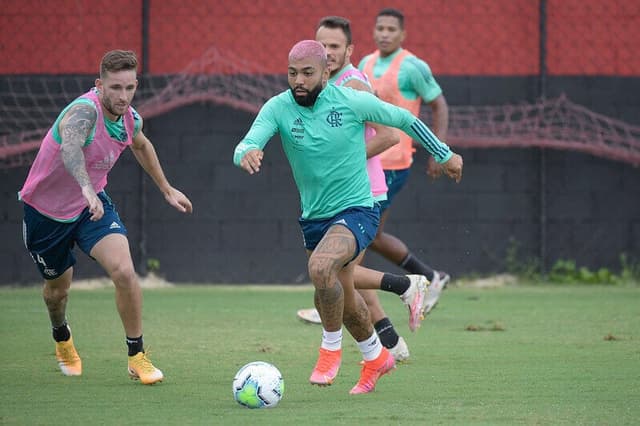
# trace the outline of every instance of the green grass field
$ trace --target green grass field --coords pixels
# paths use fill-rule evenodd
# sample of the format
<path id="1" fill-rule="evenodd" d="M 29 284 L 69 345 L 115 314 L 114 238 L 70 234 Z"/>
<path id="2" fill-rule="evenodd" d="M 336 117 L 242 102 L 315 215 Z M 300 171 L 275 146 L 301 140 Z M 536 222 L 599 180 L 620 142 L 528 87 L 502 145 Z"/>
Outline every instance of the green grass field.
<path id="1" fill-rule="evenodd" d="M 411 348 L 412 362 L 398 366 L 393 374 L 382 378 L 373 394 L 352 396 L 347 393 L 359 377 L 359 353 L 351 338 L 345 333 L 342 370 L 333 386 L 321 389 L 307 384 L 321 338 L 321 327 L 300 322 L 295 316 L 296 309 L 312 305 L 311 287 L 191 286 L 145 290 L 145 341 L 155 364 L 165 372 L 165 382 L 149 387 L 129 380 L 126 373 L 126 348 L 111 289 L 72 290 L 67 312 L 84 368 L 82 377 L 64 377 L 58 372 L 46 311 L 38 289 L 0 289 L 1 350 L 0 355 L 0 425 L 115 425 L 138 424 L 179 425 L 243 424 L 278 425 L 324 425 L 527 424 L 534 425 L 567 424 L 623 425 L 640 423 L 640 288 L 636 286 L 552 286 L 538 285 L 484 289 L 453 287 L 445 292 L 440 303 L 416 334 L 408 332 L 406 311 L 396 296 L 381 293 L 384 306 Z M 237 368 L 254 359 L 272 362 L 282 371 L 286 386 L 284 397 L 278 407 L 268 410 L 247 410 L 232 400 L 231 383 Z"/>

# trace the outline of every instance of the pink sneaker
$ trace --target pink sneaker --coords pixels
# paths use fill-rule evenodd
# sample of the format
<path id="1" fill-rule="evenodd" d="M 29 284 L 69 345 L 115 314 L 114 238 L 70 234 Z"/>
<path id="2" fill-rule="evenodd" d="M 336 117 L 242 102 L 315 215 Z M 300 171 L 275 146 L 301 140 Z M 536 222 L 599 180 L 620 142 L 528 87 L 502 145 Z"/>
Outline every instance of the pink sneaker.
<path id="1" fill-rule="evenodd" d="M 319 356 L 309 380 L 311 384 L 322 386 L 327 386 L 332 384 L 339 370 L 341 363 L 341 350 L 333 351 L 322 348 L 319 348 Z"/>
<path id="2" fill-rule="evenodd" d="M 400 296 L 402 300 L 409 310 L 409 329 L 413 332 L 421 325 L 421 321 L 424 319 L 424 303 L 427 292 L 427 287 L 428 281 L 425 276 L 419 275 L 406 275 L 410 280 L 410 286 L 404 294 Z"/>
<path id="3" fill-rule="evenodd" d="M 375 360 L 369 361 L 365 361 L 361 371 L 361 375 L 357 384 L 351 389 L 350 394 L 358 394 L 369 393 L 375 390 L 376 383 L 381 376 L 388 373 L 395 368 L 395 361 L 393 356 L 389 351 L 389 350 L 383 347 L 380 355 Z"/>

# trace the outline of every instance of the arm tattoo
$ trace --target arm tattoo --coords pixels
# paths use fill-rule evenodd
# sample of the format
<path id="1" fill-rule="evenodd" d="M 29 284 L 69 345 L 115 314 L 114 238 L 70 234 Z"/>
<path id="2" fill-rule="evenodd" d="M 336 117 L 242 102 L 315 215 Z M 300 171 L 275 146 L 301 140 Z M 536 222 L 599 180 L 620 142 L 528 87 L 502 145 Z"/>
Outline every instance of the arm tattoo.
<path id="1" fill-rule="evenodd" d="M 61 144 L 61 149 L 62 159 L 66 169 L 76 180 L 81 187 L 91 184 L 86 168 L 85 159 L 82 149 L 97 119 L 97 113 L 92 106 L 85 104 L 77 104 L 68 110 L 60 124 Z"/>

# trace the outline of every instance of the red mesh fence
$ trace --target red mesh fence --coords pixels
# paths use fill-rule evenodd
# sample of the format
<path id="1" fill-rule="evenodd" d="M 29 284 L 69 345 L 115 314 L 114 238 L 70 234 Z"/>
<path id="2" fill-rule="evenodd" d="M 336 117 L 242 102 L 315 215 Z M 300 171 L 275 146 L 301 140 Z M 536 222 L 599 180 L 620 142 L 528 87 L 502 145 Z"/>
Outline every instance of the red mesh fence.
<path id="1" fill-rule="evenodd" d="M 579 151 L 606 158 L 629 163 L 636 166 L 640 165 L 640 126 L 635 126 L 594 112 L 572 102 L 563 95 L 556 99 L 541 100 L 534 104 L 527 104 L 477 107 L 469 106 L 453 107 L 450 117 L 450 128 L 448 143 L 454 146 L 472 148 L 507 147 L 540 147 Z"/>
<path id="2" fill-rule="evenodd" d="M 593 112 L 562 97 L 530 104 L 491 106 L 450 106 L 450 126 L 448 142 L 451 146 L 480 148 L 493 147 L 543 147 L 576 150 L 640 166 L 640 128 Z M 184 105 L 199 101 L 212 102 L 255 113 L 266 100 L 286 87 L 285 78 L 259 74 L 260 64 L 238 59 L 213 47 L 187 67 L 184 72 L 174 76 L 149 80 L 149 85 L 139 90 L 137 108 L 144 117 L 151 118 Z M 44 109 L 34 106 L 30 114 L 18 114 L 25 109 L 18 106 L 12 111 L 0 109 L 3 117 L 11 115 L 16 118 L 15 129 L 30 128 L 0 137 L 0 169 L 28 163 L 39 141 L 57 112 L 56 108 Z M 27 90 L 24 101 L 37 105 L 64 104 L 74 97 L 75 93 L 50 94 L 33 103 Z M 34 78 L 32 84 L 42 90 L 49 80 Z M 26 117 L 21 123 L 19 117 Z M 4 131 L 10 127 L 0 127 Z"/>
<path id="3" fill-rule="evenodd" d="M 0 168 L 28 163 L 32 152 L 62 106 L 84 91 L 97 73 L 97 63 L 104 52 L 118 47 L 140 52 L 148 45 L 146 70 L 150 73 L 136 96 L 136 105 L 147 118 L 185 104 L 205 100 L 255 112 L 265 99 L 282 89 L 286 55 L 291 45 L 300 38 L 313 38 L 315 24 L 323 15 L 338 14 L 351 18 L 355 47 L 354 62 L 375 48 L 371 35 L 376 13 L 389 2 L 374 0 L 326 0 L 312 7 L 300 0 L 178 0 L 148 1 L 148 44 L 143 41 L 143 0 L 113 0 L 97 14 L 96 3 L 90 0 L 62 0 L 57 2 L 0 0 L 0 57 L 0 150 Z M 406 13 L 407 47 L 429 63 L 435 75 L 534 76 L 540 74 L 540 2 L 529 0 L 397 0 L 392 4 Z M 545 146 L 579 150 L 637 164 L 638 128 L 592 112 L 563 98 L 532 104 L 480 107 L 451 106 L 450 144 L 460 146 Z M 549 75 L 593 75 L 640 76 L 640 0 L 546 0 L 545 17 L 547 26 L 545 57 Z M 58 74 L 78 74 L 76 83 L 62 88 Z M 11 77 L 26 74 L 31 77 Z"/>

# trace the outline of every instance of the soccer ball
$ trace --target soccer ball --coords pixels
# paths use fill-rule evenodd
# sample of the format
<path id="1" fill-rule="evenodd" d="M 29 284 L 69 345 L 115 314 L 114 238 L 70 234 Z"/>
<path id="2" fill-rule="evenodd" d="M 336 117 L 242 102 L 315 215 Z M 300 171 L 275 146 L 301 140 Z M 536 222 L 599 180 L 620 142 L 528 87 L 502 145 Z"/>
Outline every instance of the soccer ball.
<path id="1" fill-rule="evenodd" d="M 239 369 L 234 378 L 232 387 L 234 398 L 239 404 L 249 408 L 268 408 L 275 407 L 282 398 L 284 390 L 284 382 L 280 371 L 273 365 L 269 363 L 261 361 L 255 361 L 247 364 Z"/>

